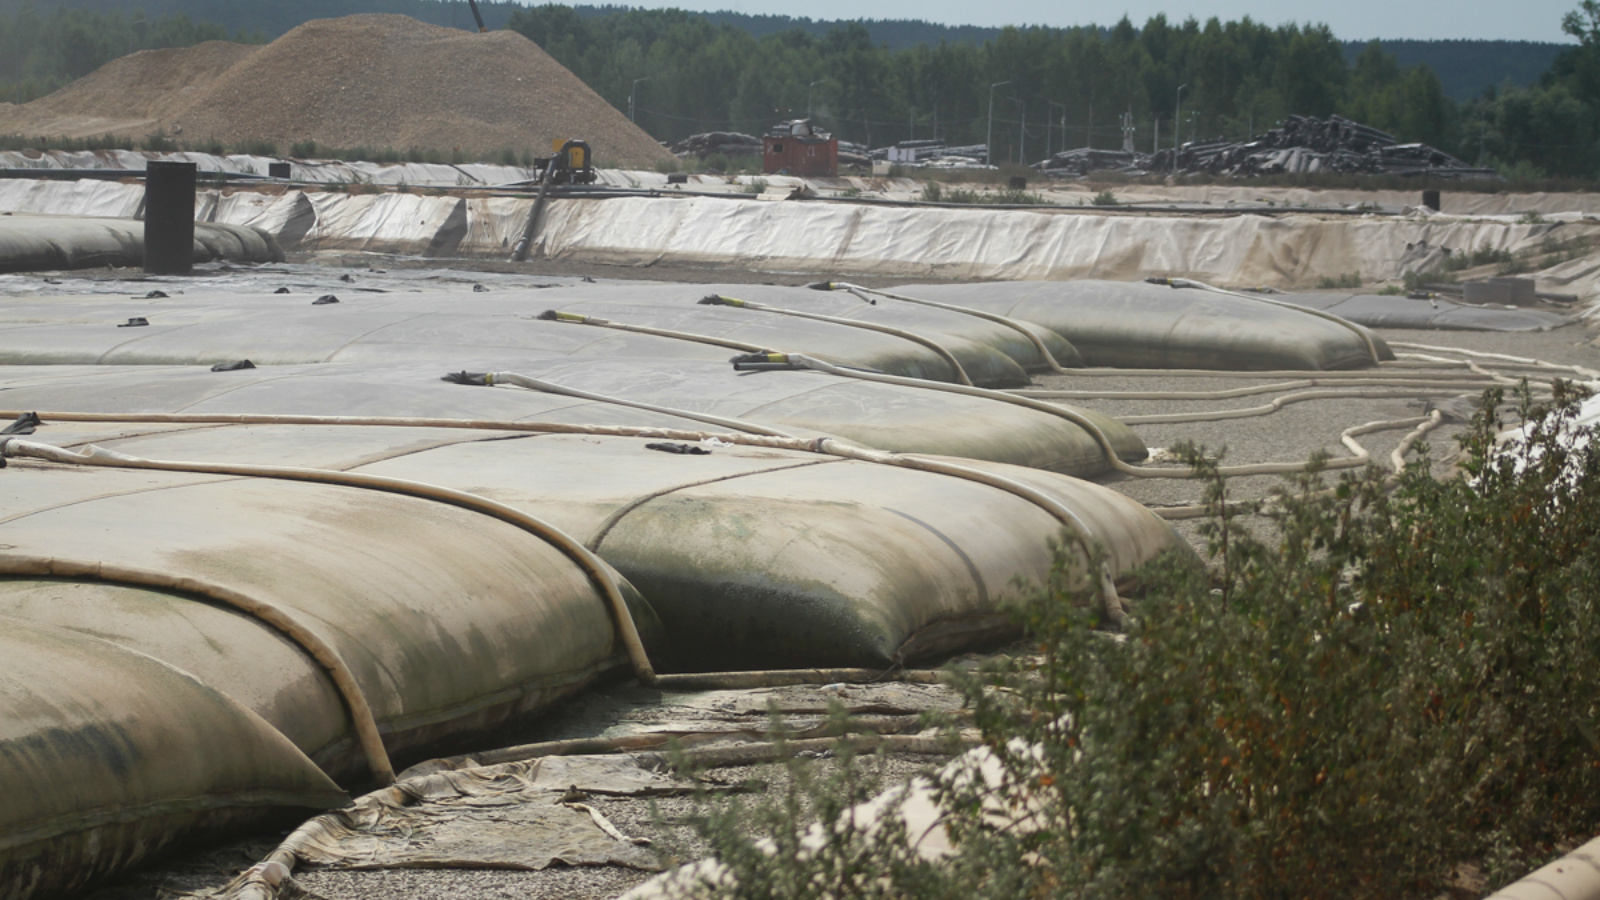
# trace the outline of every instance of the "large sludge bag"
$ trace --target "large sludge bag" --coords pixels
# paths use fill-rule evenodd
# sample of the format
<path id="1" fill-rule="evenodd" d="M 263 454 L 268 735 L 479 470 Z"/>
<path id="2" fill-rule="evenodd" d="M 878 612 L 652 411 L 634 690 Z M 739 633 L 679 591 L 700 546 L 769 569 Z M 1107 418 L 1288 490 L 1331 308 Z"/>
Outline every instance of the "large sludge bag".
<path id="1" fill-rule="evenodd" d="M 1263 370 L 1328 370 L 1366 367 L 1393 356 L 1382 341 L 1356 325 L 1273 303 L 1271 298 L 1249 298 L 1195 288 L 1181 289 L 1139 282 L 1071 281 L 944 285 L 910 285 L 894 288 L 892 292 L 980 309 L 1047 326 L 1063 335 L 1078 349 L 1087 365 L 1132 368 Z"/>
<path id="2" fill-rule="evenodd" d="M 214 831 L 272 814 L 300 817 L 307 810 L 340 806 L 348 799 L 305 755 L 268 723 L 226 695 L 181 670 L 149 656 L 85 634 L 0 615 L 0 883 L 0 896 L 15 900 L 75 890 L 101 876 L 146 859 L 189 833 Z"/>

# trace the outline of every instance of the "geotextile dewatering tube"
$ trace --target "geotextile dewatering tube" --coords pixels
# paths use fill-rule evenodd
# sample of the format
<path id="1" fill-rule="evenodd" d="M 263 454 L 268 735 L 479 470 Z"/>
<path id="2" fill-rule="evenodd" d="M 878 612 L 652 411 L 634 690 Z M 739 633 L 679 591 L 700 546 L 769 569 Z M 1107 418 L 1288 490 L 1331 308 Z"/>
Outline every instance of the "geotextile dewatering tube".
<path id="1" fill-rule="evenodd" d="M 930 390 L 967 394 L 1022 406 L 1064 418 L 1083 429 L 1095 440 L 1109 466 L 1119 473 L 1140 478 L 1194 478 L 1190 470 L 1132 466 L 1119 458 L 1109 437 L 1095 422 L 1071 409 L 1000 391 L 902 377 L 835 366 L 800 354 L 760 354 L 749 358 L 735 358 L 735 367 L 804 368 L 834 375 Z M 1220 468 L 1217 473 L 1224 476 L 1236 476 L 1298 473 L 1305 469 L 1305 463 L 1264 463 Z M 1365 464 L 1365 457 L 1328 460 L 1325 468 L 1351 468 Z"/>
<path id="2" fill-rule="evenodd" d="M 767 312 L 820 321 L 887 334 L 917 343 L 932 350 L 951 366 L 957 383 L 967 386 L 974 384 L 952 352 L 935 341 L 916 333 L 885 325 L 785 308 L 713 294 L 703 298 L 698 302 L 703 305 L 718 305 Z"/>
<path id="3" fill-rule="evenodd" d="M 10 437 L 0 441 L 0 457 L 28 457 L 69 465 L 84 465 L 228 475 L 330 484 L 400 494 L 452 505 L 504 521 L 546 541 L 574 561 L 599 588 L 609 604 L 613 621 L 636 676 L 645 684 L 653 684 L 656 677 L 621 591 L 605 564 L 595 554 L 557 528 L 521 510 L 481 496 L 436 485 L 392 477 L 309 468 L 155 460 L 131 456 L 92 446 L 80 452 Z"/>
<path id="4" fill-rule="evenodd" d="M 649 404 L 593 393 L 514 373 L 476 373 L 460 372 L 443 376 L 442 380 L 465 385 L 490 386 L 506 384 L 538 391 L 659 413 L 661 408 Z M 791 434 L 750 422 L 684 410 L 673 410 L 675 416 L 737 431 L 770 436 L 792 438 Z"/>
<path id="5" fill-rule="evenodd" d="M 273 629 L 312 658 L 326 673 L 350 714 L 352 726 L 374 780 L 381 784 L 393 783 L 395 775 L 370 705 L 352 671 L 335 648 L 284 609 L 221 585 L 187 576 L 174 576 L 160 571 L 77 560 L 0 553 L 0 575 L 89 579 L 116 584 L 135 585 L 202 597 L 252 618 Z M 0 441 L 0 454 L 79 464 L 78 454 L 47 445 L 11 440 Z"/>
<path id="6" fill-rule="evenodd" d="M 876 303 L 864 294 L 869 293 L 891 299 L 960 313 L 1004 325 L 1023 334 L 1035 347 L 1050 370 L 1057 374 L 1072 374 L 1075 370 L 1063 367 L 1037 334 L 1017 320 L 998 314 L 958 305 L 916 298 L 843 282 L 820 282 L 806 286 L 819 290 L 843 290 L 869 303 Z"/>
<path id="7" fill-rule="evenodd" d="M 977 469 L 937 460 L 870 449 L 829 437 L 810 440 L 789 437 L 772 439 L 788 443 L 763 442 L 762 446 L 779 446 L 789 449 L 825 454 L 874 463 L 917 469 L 952 476 L 998 488 L 1032 502 L 1062 522 L 1081 545 L 1086 561 L 1092 563 L 1096 554 L 1087 528 L 1075 512 L 1055 499 L 1015 480 Z M 1123 610 L 1108 569 L 1103 565 L 1099 576 L 1106 615 L 1119 624 L 1123 621 Z M 888 379 L 893 383 L 908 382 L 916 386 L 935 386 L 984 396 L 995 393 L 980 389 L 887 376 L 873 376 L 869 380 Z M 541 382 L 511 373 L 484 373 L 485 383 L 515 384 L 533 387 Z M 1109 439 L 1096 427 L 1094 431 L 1106 452 L 1115 460 L 1115 454 Z M 632 404 L 639 408 L 675 415 L 679 412 L 669 407 L 642 404 Z M 838 372 L 843 370 L 815 360 L 808 360 L 814 364 Z M 729 419 L 742 428 L 748 424 Z M 594 395 L 595 399 L 608 400 L 603 395 Z M 790 358 L 809 359 L 797 355 Z M 733 443 L 747 443 L 743 439 Z"/>
<path id="8" fill-rule="evenodd" d="M 1163 284 L 1176 289 L 1193 288 L 1248 300 L 1252 300 L 1284 309 L 1307 314 L 1341 325 L 1356 334 L 1364 343 L 1374 364 L 1379 364 L 1383 361 L 1370 332 L 1336 315 L 1317 309 L 1299 306 L 1261 296 L 1232 291 L 1189 279 L 1177 278 L 1164 279 L 1158 278 L 1145 279 L 1148 283 Z"/>

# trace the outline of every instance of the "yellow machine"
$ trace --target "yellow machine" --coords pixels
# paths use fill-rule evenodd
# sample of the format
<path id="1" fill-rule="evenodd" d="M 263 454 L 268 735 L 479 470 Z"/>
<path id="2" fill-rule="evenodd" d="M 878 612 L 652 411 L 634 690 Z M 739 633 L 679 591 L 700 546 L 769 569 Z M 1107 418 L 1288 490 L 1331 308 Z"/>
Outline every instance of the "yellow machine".
<path id="1" fill-rule="evenodd" d="M 552 184 L 593 184 L 597 179 L 592 163 L 592 156 L 589 144 L 580 140 L 556 139 L 552 142 L 553 156 L 535 159 L 535 168 L 541 172 L 540 182 Z"/>

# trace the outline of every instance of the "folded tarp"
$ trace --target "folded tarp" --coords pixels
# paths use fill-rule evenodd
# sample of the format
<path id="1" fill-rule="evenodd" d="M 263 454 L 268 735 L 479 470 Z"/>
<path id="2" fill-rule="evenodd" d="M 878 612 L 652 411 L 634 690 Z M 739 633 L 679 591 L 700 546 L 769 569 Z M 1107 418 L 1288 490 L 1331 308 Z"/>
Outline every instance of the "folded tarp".
<path id="1" fill-rule="evenodd" d="M 726 361 L 605 358 L 523 360 L 514 371 L 571 388 L 624 400 L 763 424 L 797 436 L 833 435 L 880 449 L 967 457 L 1084 476 L 1104 473 L 1110 467 L 1097 443 L 1080 427 L 1062 416 L 994 399 L 838 377 L 811 371 L 736 372 Z M 536 420 L 578 424 L 633 425 L 722 432 L 728 428 L 670 414 L 509 386 L 469 387 L 442 382 L 445 372 L 499 362 L 466 354 L 439 363 L 379 365 L 335 364 L 267 367 L 215 373 L 205 366 L 0 366 L 0 406 L 16 411 L 286 414 Z M 1111 439 L 1119 457 L 1132 462 L 1146 458 L 1145 444 L 1130 428 L 1106 415 L 1086 410 L 1073 411 L 1094 421 Z M 577 335 L 600 330 L 558 325 Z"/>
<path id="2" fill-rule="evenodd" d="M 1089 366 L 1239 370 L 1325 370 L 1359 368 L 1375 364 L 1373 348 L 1381 360 L 1393 358 L 1383 341 L 1358 325 L 1278 305 L 1268 299 L 1258 299 L 1193 288 L 1181 289 L 1139 282 L 1069 281 L 901 286 L 891 292 L 984 310 L 1046 326 L 1067 337 Z"/>
<path id="3" fill-rule="evenodd" d="M 0 272 L 50 271 L 102 267 L 135 267 L 144 264 L 144 222 L 132 219 L 114 219 L 0 215 Z M 255 263 L 284 261 L 284 254 L 274 238 L 266 232 L 250 227 L 196 222 L 193 259 L 197 262 L 224 260 Z"/>
<path id="4" fill-rule="evenodd" d="M 1571 324 L 1576 320 L 1555 312 L 1531 309 L 1470 306 L 1441 297 L 1425 298 L 1355 294 L 1310 293 L 1300 294 L 1273 294 L 1273 299 L 1299 306 L 1323 310 L 1360 325 L 1375 328 L 1520 332 L 1549 330 Z"/>

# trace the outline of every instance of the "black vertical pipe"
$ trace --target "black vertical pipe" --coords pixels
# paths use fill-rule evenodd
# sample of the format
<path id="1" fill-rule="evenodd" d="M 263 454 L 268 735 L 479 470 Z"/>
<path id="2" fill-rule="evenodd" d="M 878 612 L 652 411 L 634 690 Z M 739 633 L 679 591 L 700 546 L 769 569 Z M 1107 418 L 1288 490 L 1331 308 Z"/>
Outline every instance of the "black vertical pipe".
<path id="1" fill-rule="evenodd" d="M 152 161 L 147 164 L 146 174 L 144 248 L 144 269 L 148 274 L 185 275 L 192 273 L 194 248 L 194 219 L 196 195 L 196 164 L 187 162 Z"/>

